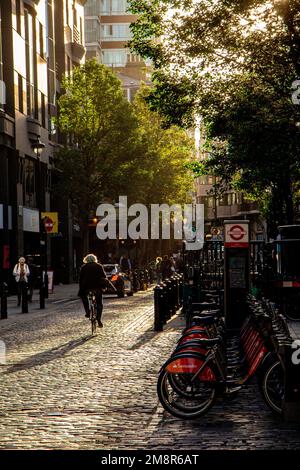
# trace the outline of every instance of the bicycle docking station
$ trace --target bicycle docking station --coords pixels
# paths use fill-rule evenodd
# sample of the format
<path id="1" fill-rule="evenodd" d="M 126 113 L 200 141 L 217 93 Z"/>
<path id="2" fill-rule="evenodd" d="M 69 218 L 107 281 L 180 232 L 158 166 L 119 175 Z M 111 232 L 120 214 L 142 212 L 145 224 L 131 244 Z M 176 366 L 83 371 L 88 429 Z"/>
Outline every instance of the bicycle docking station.
<path id="1" fill-rule="evenodd" d="M 246 298 L 249 293 L 250 287 L 250 251 L 249 224 L 249 220 L 224 220 L 225 227 L 224 254 L 224 308 L 226 327 L 228 329 L 239 329 L 242 325 L 247 315 Z"/>

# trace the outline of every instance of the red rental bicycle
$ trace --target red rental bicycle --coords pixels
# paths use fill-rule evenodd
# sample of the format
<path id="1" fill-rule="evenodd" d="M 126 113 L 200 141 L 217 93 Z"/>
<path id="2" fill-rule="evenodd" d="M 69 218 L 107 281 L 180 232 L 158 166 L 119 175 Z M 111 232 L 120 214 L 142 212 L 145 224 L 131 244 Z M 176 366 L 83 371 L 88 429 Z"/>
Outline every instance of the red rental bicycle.
<path id="1" fill-rule="evenodd" d="M 217 397 L 222 396 L 226 398 L 236 396 L 239 390 L 248 383 L 252 376 L 257 373 L 259 381 L 259 386 L 266 403 L 277 413 L 281 413 L 284 390 L 284 372 L 283 363 L 278 352 L 278 344 L 290 344 L 291 340 L 288 330 L 281 317 L 268 306 L 268 312 L 259 304 L 255 304 L 252 313 L 245 322 L 239 335 L 228 333 L 223 327 L 219 327 L 219 335 L 214 338 L 210 337 L 212 327 L 218 322 L 214 317 L 205 316 L 203 324 L 187 330 L 179 341 L 175 350 L 171 356 L 162 367 L 158 378 L 157 389 L 158 396 L 163 407 L 174 416 L 186 419 L 192 419 L 203 415 L 213 406 Z"/>

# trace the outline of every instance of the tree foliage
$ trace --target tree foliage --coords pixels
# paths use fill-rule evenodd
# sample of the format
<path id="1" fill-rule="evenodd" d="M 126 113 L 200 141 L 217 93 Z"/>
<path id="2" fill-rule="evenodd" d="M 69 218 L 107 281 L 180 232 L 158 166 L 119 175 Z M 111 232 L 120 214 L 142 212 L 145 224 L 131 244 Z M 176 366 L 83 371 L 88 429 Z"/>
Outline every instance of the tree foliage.
<path id="1" fill-rule="evenodd" d="M 206 126 L 210 143 L 209 157 L 205 164 L 201 163 L 196 169 L 200 173 L 212 172 L 221 176 L 225 182 L 233 184 L 270 207 L 277 203 L 277 213 L 281 214 L 281 222 L 293 222 L 293 208 L 297 201 L 299 174 L 299 139 L 297 124 L 300 120 L 299 108 L 291 103 L 291 86 L 294 80 L 300 77 L 300 0 L 187 0 L 183 1 L 169 0 L 158 1 L 139 3 L 140 18 L 133 27 L 133 39 L 130 44 L 133 49 L 154 59 L 154 87 L 148 99 L 151 107 L 161 113 L 167 125 L 174 123 L 187 127 L 194 123 L 197 116 L 202 116 Z M 137 8 L 137 2 L 132 1 L 133 8 Z M 151 28 L 148 23 L 155 23 Z"/>
<path id="2" fill-rule="evenodd" d="M 58 192 L 63 196 L 69 197 L 79 213 L 79 218 L 85 238 L 84 251 L 88 251 L 88 221 L 95 213 L 97 206 L 104 201 L 117 202 L 120 195 L 128 195 L 129 202 L 154 203 L 175 201 L 179 203 L 184 201 L 191 182 L 184 165 L 191 156 L 192 144 L 185 132 L 174 127 L 166 130 L 162 128 L 162 121 L 158 114 L 150 111 L 144 99 L 148 93 L 146 88 L 138 94 L 133 105 L 126 100 L 119 80 L 108 68 L 93 61 L 89 61 L 84 65 L 74 69 L 71 76 L 64 79 L 63 86 L 66 92 L 59 99 L 59 116 L 57 122 L 59 130 L 65 137 L 66 143 L 57 154 L 56 166 L 60 173 Z"/>

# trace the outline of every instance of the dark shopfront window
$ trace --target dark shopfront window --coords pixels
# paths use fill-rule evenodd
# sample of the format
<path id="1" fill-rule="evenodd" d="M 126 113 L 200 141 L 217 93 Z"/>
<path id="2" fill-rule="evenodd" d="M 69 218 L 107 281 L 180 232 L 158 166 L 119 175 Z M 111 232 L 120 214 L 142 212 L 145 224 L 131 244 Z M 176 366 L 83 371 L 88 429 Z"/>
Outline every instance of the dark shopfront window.
<path id="1" fill-rule="evenodd" d="M 38 118 L 36 98 L 36 82 L 37 78 L 36 73 L 36 46 L 35 42 L 36 36 L 35 19 L 29 10 L 25 9 L 24 11 L 25 25 L 25 33 L 26 55 L 26 65 L 27 95 L 27 111 L 28 115 L 34 118 Z"/>

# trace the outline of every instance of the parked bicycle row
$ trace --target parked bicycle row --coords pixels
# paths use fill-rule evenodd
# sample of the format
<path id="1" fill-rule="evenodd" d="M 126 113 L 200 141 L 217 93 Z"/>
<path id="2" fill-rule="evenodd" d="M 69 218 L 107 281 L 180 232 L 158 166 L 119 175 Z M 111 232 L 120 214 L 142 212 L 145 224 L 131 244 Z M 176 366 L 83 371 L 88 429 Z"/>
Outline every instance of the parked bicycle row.
<path id="1" fill-rule="evenodd" d="M 261 393 L 268 406 L 276 413 L 282 414 L 284 395 L 284 360 L 282 356 L 284 347 L 290 346 L 292 342 L 288 328 L 284 318 L 277 310 L 274 304 L 266 300 L 259 301 L 249 295 L 247 306 L 247 316 L 241 328 L 237 330 L 230 330 L 226 329 L 220 297 L 217 291 L 207 290 L 203 292 L 202 302 L 191 302 L 186 316 L 187 324 L 170 358 L 165 362 L 160 371 L 157 384 L 157 393 L 162 406 L 171 414 L 178 418 L 191 419 L 205 415 L 218 399 L 229 399 L 236 398 L 240 389 L 248 384 L 252 377 L 256 375 Z"/>

